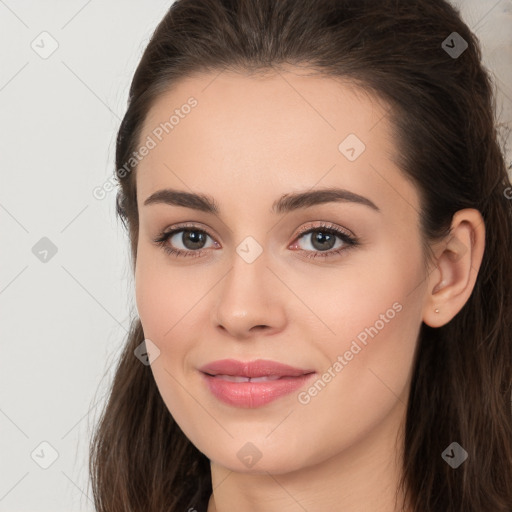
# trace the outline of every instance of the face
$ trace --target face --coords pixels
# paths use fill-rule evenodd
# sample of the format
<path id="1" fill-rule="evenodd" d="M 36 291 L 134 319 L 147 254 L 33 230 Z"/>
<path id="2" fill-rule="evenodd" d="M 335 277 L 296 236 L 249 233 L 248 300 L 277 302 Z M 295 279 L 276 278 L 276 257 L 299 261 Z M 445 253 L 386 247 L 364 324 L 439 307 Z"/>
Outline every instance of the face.
<path id="1" fill-rule="evenodd" d="M 235 471 L 284 473 L 320 463 L 378 435 L 392 435 L 403 418 L 425 293 L 425 274 L 418 217 L 419 195 L 393 162 L 395 151 L 385 104 L 353 86 L 327 77 L 307 76 L 292 68 L 281 73 L 262 77 L 228 72 L 191 76 L 160 97 L 147 116 L 139 142 L 150 149 L 138 165 L 136 180 L 140 224 L 135 275 L 137 307 L 146 337 L 159 349 L 151 367 L 157 386 L 171 414 L 193 444 L 216 463 Z M 300 370 L 299 375 L 268 365 L 245 365 L 261 382 L 218 375 L 242 375 L 245 363 L 257 360 L 274 361 Z M 211 377 L 200 370 L 216 360 L 239 360 L 240 367 L 209 369 Z M 172 194 L 172 190 L 208 198 L 216 211 L 197 200 Z M 315 194 L 294 200 L 294 194 Z M 247 454 L 258 462 L 253 468 Z M 319 194 L 326 189 L 339 192 Z"/>

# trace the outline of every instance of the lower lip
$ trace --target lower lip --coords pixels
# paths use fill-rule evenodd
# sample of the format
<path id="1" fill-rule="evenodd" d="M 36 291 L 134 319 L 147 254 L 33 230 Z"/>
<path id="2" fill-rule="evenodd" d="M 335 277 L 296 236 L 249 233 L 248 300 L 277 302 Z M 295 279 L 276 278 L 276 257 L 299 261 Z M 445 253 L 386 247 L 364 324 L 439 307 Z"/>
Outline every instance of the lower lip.
<path id="1" fill-rule="evenodd" d="M 295 391 L 301 387 L 315 375 L 313 373 L 295 377 L 285 377 L 275 380 L 255 382 L 235 382 L 224 380 L 221 378 L 202 373 L 204 379 L 213 395 L 223 402 L 233 406 L 248 408 L 254 408 L 262 406 Z"/>

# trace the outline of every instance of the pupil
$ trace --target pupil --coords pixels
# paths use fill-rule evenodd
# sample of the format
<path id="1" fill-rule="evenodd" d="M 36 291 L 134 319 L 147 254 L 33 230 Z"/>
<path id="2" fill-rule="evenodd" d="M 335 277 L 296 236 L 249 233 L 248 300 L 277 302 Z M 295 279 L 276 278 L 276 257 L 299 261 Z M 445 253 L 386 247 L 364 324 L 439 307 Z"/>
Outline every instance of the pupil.
<path id="1" fill-rule="evenodd" d="M 201 245 L 204 244 L 204 234 L 196 231 L 184 231 L 183 233 L 182 240 L 185 246 L 190 249 L 194 249 L 201 248 Z M 191 241 L 191 244 L 186 242 Z"/>
<path id="2" fill-rule="evenodd" d="M 317 235 L 313 237 L 313 246 L 317 249 L 322 250 L 331 249 L 334 245 L 333 241 L 334 243 L 335 237 L 331 234 L 329 233 L 317 232 Z M 323 241 L 325 244 L 325 241 L 329 242 L 331 242 L 327 244 L 328 246 L 323 245 Z M 319 243 L 319 247 L 316 246 L 317 243 Z"/>

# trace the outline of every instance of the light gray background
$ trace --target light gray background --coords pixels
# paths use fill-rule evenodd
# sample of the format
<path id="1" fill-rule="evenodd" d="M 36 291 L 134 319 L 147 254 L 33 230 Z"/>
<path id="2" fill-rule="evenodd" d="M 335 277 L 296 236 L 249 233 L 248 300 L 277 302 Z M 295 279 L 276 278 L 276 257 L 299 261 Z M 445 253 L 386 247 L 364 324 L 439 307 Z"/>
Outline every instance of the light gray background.
<path id="1" fill-rule="evenodd" d="M 90 431 L 104 398 L 113 365 L 124 342 L 130 318 L 136 311 L 128 257 L 128 242 L 120 223 L 115 219 L 115 191 L 109 192 L 103 200 L 93 198 L 93 189 L 104 184 L 112 175 L 114 167 L 115 134 L 126 105 L 127 93 L 132 74 L 153 30 L 170 5 L 170 0 L 140 2 L 115 0 L 31 1 L 0 0 L 0 163 L 1 173 L 0 206 L 1 237 L 0 284 L 1 329 L 0 374 L 0 511 L 93 511 L 87 471 L 87 450 Z M 482 40 L 485 64 L 493 71 L 499 91 L 498 111 L 501 121 L 512 126 L 512 0 L 460 0 L 464 19 Z M 43 262 L 31 251 L 44 236 L 57 247 L 57 253 Z M 41 53 L 58 44 L 55 53 L 43 59 L 32 47 Z M 52 448 L 59 455 L 46 470 L 39 466 L 52 462 Z M 509 149 L 506 162 L 512 163 L 512 153 Z"/>

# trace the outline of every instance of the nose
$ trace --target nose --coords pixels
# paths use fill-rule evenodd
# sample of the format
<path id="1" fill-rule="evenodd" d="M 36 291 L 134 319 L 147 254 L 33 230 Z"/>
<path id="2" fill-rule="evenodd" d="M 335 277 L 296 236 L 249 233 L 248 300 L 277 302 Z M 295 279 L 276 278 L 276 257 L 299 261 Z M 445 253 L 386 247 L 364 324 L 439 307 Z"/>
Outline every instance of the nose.
<path id="1" fill-rule="evenodd" d="M 235 253 L 233 260 L 233 265 L 218 285 L 214 306 L 212 310 L 212 321 L 215 328 L 221 330 L 237 339 L 246 339 L 255 335 L 259 336 L 264 332 L 268 335 L 281 331 L 285 327 L 286 321 L 285 302 L 291 298 L 286 293 L 286 288 L 268 265 L 268 261 L 263 252 L 255 261 L 249 263 Z"/>

